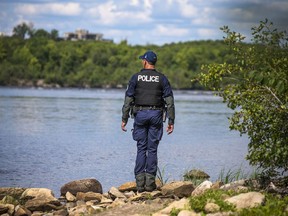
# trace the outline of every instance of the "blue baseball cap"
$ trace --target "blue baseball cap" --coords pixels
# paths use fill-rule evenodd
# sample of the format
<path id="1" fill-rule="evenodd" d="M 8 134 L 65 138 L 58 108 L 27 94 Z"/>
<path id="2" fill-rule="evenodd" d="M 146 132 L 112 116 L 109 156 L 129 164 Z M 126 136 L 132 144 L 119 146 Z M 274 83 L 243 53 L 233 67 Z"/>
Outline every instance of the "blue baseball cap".
<path id="1" fill-rule="evenodd" d="M 149 62 L 150 63 L 155 64 L 157 61 L 157 55 L 152 51 L 148 51 L 145 53 L 143 54 L 145 55 L 139 56 L 139 59 L 145 60 Z"/>

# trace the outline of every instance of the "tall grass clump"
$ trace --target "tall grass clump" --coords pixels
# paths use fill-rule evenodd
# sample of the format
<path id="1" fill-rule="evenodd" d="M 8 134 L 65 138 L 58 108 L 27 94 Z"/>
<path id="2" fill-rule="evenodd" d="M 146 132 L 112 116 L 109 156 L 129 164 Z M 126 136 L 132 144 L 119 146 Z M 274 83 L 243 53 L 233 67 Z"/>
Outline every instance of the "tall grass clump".
<path id="1" fill-rule="evenodd" d="M 232 170 L 234 169 L 230 168 L 227 170 L 224 169 L 226 168 L 221 169 L 220 173 L 218 177 L 218 181 L 220 181 L 224 183 L 225 184 L 229 183 L 243 179 L 257 179 L 259 176 L 259 170 L 255 169 L 250 173 L 243 170 L 242 166 L 239 167 L 239 168 Z"/>
<path id="2" fill-rule="evenodd" d="M 166 173 L 166 166 L 165 166 L 161 169 L 160 170 L 159 166 L 157 166 L 157 173 L 156 175 L 158 179 L 159 179 L 162 186 L 168 182 L 169 178 L 170 177 L 165 177 Z"/>

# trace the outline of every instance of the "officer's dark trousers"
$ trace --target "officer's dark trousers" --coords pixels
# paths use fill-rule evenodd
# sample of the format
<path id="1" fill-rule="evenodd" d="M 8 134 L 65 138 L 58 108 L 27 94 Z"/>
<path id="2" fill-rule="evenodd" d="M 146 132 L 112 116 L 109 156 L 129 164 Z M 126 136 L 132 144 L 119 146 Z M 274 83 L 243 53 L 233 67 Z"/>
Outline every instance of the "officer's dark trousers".
<path id="1" fill-rule="evenodd" d="M 135 176 L 142 173 L 148 173 L 156 176 L 157 170 L 157 151 L 158 145 L 161 139 L 163 134 L 163 130 L 162 111 L 160 110 L 142 110 L 138 111 L 134 119 L 134 123 L 133 138 L 137 143 L 137 154 L 135 168 L 134 170 Z"/>

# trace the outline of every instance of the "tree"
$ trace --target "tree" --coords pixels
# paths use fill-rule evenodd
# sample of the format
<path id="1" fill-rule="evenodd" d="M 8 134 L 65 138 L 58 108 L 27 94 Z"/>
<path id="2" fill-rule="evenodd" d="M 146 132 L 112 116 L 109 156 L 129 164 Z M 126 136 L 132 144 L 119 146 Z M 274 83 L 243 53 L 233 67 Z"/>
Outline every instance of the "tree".
<path id="1" fill-rule="evenodd" d="M 13 28 L 13 36 L 19 37 L 23 39 L 24 39 L 28 36 L 34 35 L 33 34 L 34 30 L 33 29 L 33 25 L 32 23 L 28 24 L 27 24 L 24 22 L 20 24 Z"/>
<path id="2" fill-rule="evenodd" d="M 50 33 L 43 29 L 38 29 L 33 33 L 33 37 L 38 37 L 39 39 L 39 37 L 43 38 L 47 38 L 47 39 L 51 37 L 50 34 Z"/>
<path id="3" fill-rule="evenodd" d="M 270 175 L 275 174 L 279 174 L 279 171 L 288 171 L 288 72 L 288 37 L 285 31 L 279 31 L 273 28 L 273 23 L 267 20 L 261 21 L 258 27 L 252 27 L 252 34 L 253 38 L 251 44 L 246 44 L 243 42 L 244 38 L 241 34 L 231 31 L 226 25 L 222 29 L 227 36 L 223 40 L 229 45 L 231 53 L 234 58 L 221 64 L 211 64 L 203 66 L 199 81 L 203 84 L 218 92 L 223 99 L 227 106 L 235 111 L 230 119 L 230 128 L 239 131 L 241 135 L 246 133 L 249 137 L 248 152 L 247 158 L 251 165 L 255 165 L 261 168 Z M 230 84 L 223 85 L 228 79 Z"/>
<path id="4" fill-rule="evenodd" d="M 52 29 L 50 33 L 50 36 L 52 40 L 57 40 L 59 36 L 59 34 L 58 30 L 54 29 Z"/>

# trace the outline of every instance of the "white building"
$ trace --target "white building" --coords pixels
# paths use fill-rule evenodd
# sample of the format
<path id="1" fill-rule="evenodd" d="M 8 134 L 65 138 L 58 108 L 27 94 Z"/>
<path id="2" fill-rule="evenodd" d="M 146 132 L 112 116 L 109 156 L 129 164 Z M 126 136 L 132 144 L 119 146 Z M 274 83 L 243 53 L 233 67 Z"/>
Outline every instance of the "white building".
<path id="1" fill-rule="evenodd" d="M 97 33 L 89 33 L 89 31 L 84 29 L 79 29 L 74 32 L 70 32 L 64 33 L 64 39 L 67 40 L 95 40 L 99 41 L 103 40 L 103 34 Z"/>

